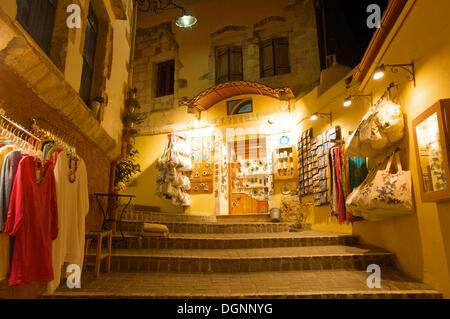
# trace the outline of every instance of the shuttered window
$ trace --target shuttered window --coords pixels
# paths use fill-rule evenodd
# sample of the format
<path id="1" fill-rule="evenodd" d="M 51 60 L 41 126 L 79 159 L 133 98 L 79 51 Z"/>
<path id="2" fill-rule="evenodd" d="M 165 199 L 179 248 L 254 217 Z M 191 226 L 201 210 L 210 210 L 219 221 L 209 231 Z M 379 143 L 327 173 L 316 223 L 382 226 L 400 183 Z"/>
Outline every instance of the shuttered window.
<path id="1" fill-rule="evenodd" d="M 90 5 L 86 28 L 84 49 L 83 54 L 83 63 L 82 76 L 80 90 L 80 95 L 87 105 L 89 105 L 91 97 L 92 83 L 94 71 L 95 56 L 96 50 L 96 46 L 98 34 L 98 20 L 92 7 Z"/>
<path id="2" fill-rule="evenodd" d="M 261 51 L 260 58 L 261 56 L 261 77 L 266 77 L 278 75 L 286 74 L 290 73 L 289 50 L 289 43 L 287 38 L 276 38 L 262 42 L 260 47 Z"/>
<path id="3" fill-rule="evenodd" d="M 57 0 L 17 0 L 17 14 L 16 19 L 31 36 L 47 55 L 49 55 L 51 42 L 53 31 L 57 4 Z"/>
<path id="4" fill-rule="evenodd" d="M 175 64 L 174 60 L 164 62 L 158 64 L 157 84 L 157 88 L 156 97 L 161 97 L 174 94 L 174 82 Z"/>
<path id="5" fill-rule="evenodd" d="M 243 65 L 242 46 L 233 46 L 231 47 L 221 47 L 216 49 L 216 84 L 219 84 L 231 81 L 243 81 Z"/>

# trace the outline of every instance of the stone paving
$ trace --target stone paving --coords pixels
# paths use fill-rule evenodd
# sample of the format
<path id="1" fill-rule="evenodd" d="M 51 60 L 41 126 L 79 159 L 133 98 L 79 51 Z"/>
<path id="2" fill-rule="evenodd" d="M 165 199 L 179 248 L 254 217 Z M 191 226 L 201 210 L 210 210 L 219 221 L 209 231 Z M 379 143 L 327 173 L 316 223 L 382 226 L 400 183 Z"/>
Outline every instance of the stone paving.
<path id="1" fill-rule="evenodd" d="M 91 273 L 86 273 L 82 279 L 81 289 L 70 289 L 62 285 L 52 297 L 56 298 L 65 297 L 71 297 L 90 298 L 94 297 L 153 298 L 286 298 L 440 298 L 440 294 L 425 285 L 406 276 L 398 271 L 393 270 L 382 272 L 381 289 L 368 289 L 366 282 L 369 273 L 362 271 L 336 270 L 330 271 L 316 271 L 263 272 L 253 273 L 215 274 L 194 274 L 142 273 L 102 273 L 98 279 L 94 280 Z"/>
<path id="2" fill-rule="evenodd" d="M 131 231 L 127 248 L 114 249 L 110 273 L 103 273 L 95 280 L 91 271 L 84 272 L 80 289 L 68 289 L 64 282 L 56 293 L 44 298 L 250 298 L 441 298 L 441 294 L 421 283 L 406 276 L 396 268 L 395 254 L 379 248 L 361 245 L 357 236 L 310 231 L 288 232 L 289 224 L 257 223 L 173 223 L 169 238 L 142 237 L 142 233 Z M 381 289 L 369 289 L 366 282 L 369 275 L 366 271 L 369 264 L 378 264 L 382 270 Z M 139 225 L 140 221 L 129 224 Z M 135 247 L 129 243 L 140 244 Z"/>

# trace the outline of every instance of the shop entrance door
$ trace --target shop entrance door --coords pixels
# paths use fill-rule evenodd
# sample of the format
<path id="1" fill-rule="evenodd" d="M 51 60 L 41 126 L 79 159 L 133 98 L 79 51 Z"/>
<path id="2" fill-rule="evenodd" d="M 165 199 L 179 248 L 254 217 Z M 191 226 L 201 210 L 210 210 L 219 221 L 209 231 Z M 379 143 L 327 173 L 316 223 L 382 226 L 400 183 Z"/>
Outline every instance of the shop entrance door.
<path id="1" fill-rule="evenodd" d="M 229 161 L 228 169 L 229 183 L 229 214 L 259 214 L 268 213 L 268 169 L 267 156 L 266 137 L 259 135 L 252 136 L 237 136 L 234 141 L 228 143 Z"/>

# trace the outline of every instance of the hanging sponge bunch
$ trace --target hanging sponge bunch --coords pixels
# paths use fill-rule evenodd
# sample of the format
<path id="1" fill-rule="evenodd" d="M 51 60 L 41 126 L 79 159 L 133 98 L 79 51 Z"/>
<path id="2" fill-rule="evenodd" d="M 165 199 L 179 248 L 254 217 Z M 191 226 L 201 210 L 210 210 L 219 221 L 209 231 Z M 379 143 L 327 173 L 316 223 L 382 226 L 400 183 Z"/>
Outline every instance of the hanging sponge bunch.
<path id="1" fill-rule="evenodd" d="M 158 196 L 167 198 L 172 200 L 172 204 L 176 206 L 191 206 L 191 201 L 188 193 L 190 190 L 190 180 L 188 176 L 193 169 L 192 162 L 190 158 L 190 145 L 186 136 L 175 134 L 169 134 L 165 149 L 158 161 L 157 168 L 159 172 L 156 179 L 157 184 L 156 193 Z"/>

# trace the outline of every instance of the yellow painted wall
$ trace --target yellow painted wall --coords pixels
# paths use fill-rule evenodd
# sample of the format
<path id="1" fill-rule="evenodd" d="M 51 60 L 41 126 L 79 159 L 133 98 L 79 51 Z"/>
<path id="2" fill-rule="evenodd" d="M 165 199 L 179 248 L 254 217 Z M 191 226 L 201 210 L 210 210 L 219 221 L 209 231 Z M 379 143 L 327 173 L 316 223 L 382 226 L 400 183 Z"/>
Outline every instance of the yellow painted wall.
<path id="1" fill-rule="evenodd" d="M 299 118 L 315 112 L 333 112 L 333 125 L 340 125 L 343 129 L 343 136 L 348 139 L 348 131 L 355 130 L 359 122 L 370 106 L 365 100 L 355 101 L 350 108 L 343 108 L 343 100 L 350 94 L 368 94 L 373 91 L 375 100 L 383 94 L 389 83 L 393 81 L 400 84 L 398 92 L 393 91 L 407 116 L 407 136 L 400 146 L 405 151 L 402 157 L 403 166 L 412 172 L 416 214 L 375 223 L 369 222 L 359 222 L 352 225 L 339 225 L 336 220 L 330 217 L 330 212 L 327 207 L 315 208 L 307 217 L 313 224 L 313 229 L 325 231 L 350 232 L 360 236 L 363 243 L 379 246 L 394 252 L 398 258 L 399 266 L 410 275 L 442 291 L 445 297 L 450 298 L 450 200 L 439 203 L 425 203 L 421 201 L 411 124 L 412 120 L 440 99 L 450 98 L 450 90 L 450 28 L 446 16 L 450 9 L 450 2 L 445 0 L 430 1 L 417 0 L 395 36 L 390 38 L 385 50 L 377 59 L 376 64 L 410 63 L 414 59 L 416 65 L 417 87 L 407 80 L 407 73 L 401 71 L 396 76 L 388 71 L 386 77 L 380 81 L 369 80 L 368 85 L 347 90 L 343 79 L 319 97 L 315 89 L 296 103 Z M 304 128 L 314 127 L 315 136 L 326 129 L 326 119 L 315 122 L 304 121 Z"/>

